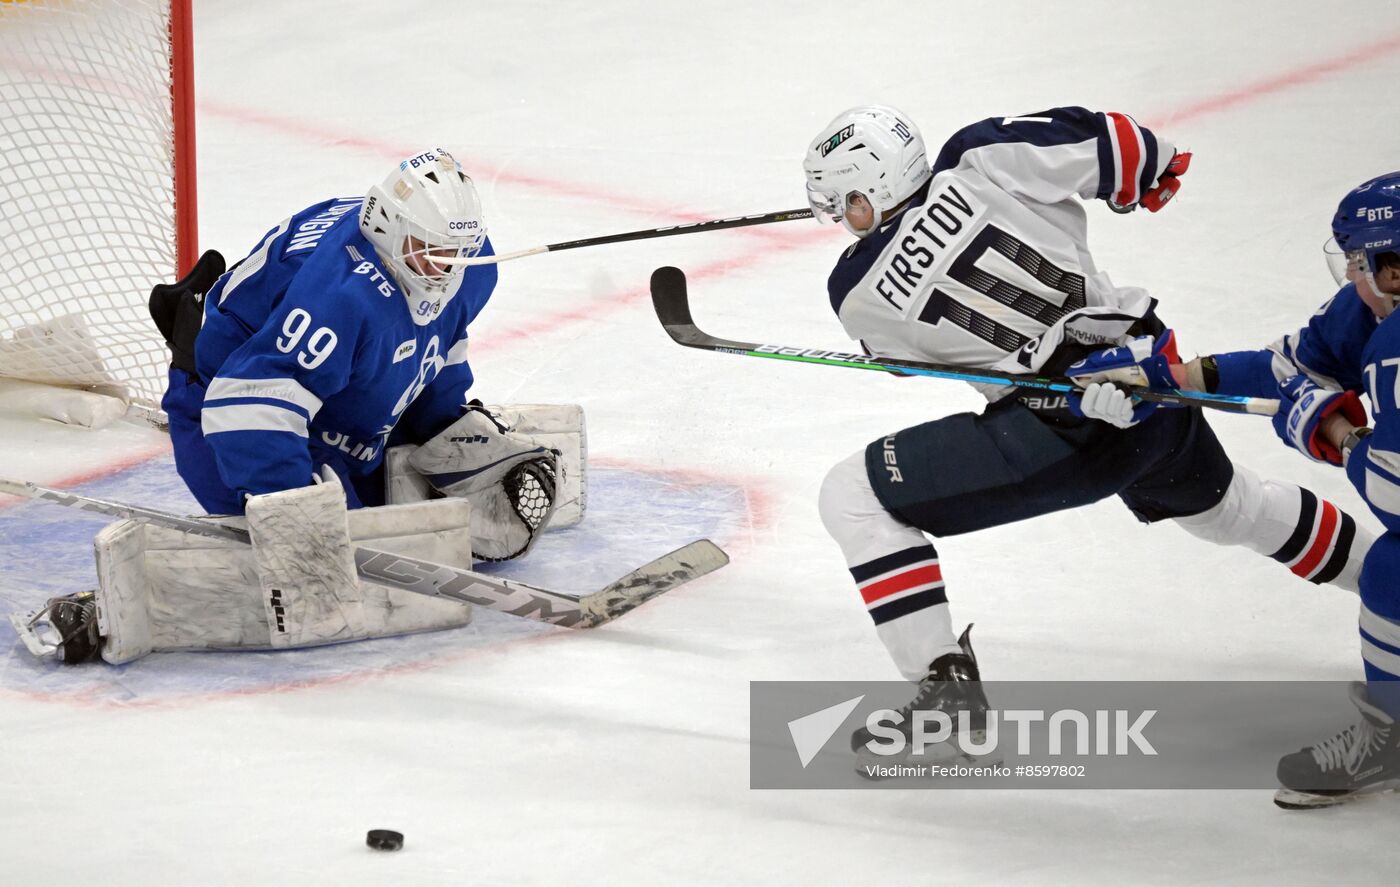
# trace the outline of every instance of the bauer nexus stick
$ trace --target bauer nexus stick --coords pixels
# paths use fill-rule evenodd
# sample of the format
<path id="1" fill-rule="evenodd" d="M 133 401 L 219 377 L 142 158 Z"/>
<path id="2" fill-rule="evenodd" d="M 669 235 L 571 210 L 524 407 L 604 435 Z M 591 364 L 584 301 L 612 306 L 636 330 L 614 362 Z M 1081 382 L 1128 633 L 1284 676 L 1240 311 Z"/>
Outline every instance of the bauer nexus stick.
<path id="1" fill-rule="evenodd" d="M 811 208 L 793 210 L 696 222 L 556 243 L 492 256 L 430 258 L 431 262 L 438 265 L 467 266 L 499 263 L 528 256 L 571 249 L 654 238 L 812 218 Z"/>
<path id="2" fill-rule="evenodd" d="M 520 582 L 365 547 L 352 548 L 359 577 L 374 583 L 432 597 L 445 598 L 564 627 L 588 629 L 612 621 L 662 593 L 728 564 L 728 556 L 710 540 L 697 540 L 636 569 L 598 591 L 581 596 L 551 591 Z M 93 512 L 150 523 L 180 531 L 228 541 L 251 543 L 247 529 L 215 519 L 201 519 L 105 500 L 0 477 L 0 492 L 42 500 Z"/>
<path id="3" fill-rule="evenodd" d="M 979 383 L 998 384 L 1066 393 L 1079 393 L 1084 390 L 1067 379 L 1012 374 L 990 369 L 977 369 L 901 359 L 789 346 L 721 339 L 707 334 L 696 326 L 691 314 L 684 271 L 673 267 L 662 267 L 653 272 L 650 283 L 654 308 L 663 327 L 673 340 L 684 346 L 718 352 L 831 366 L 880 371 L 903 375 L 917 375 Z M 1189 391 L 1169 392 L 1133 387 L 1131 393 L 1142 400 L 1182 406 L 1201 406 L 1229 412 L 1274 415 L 1278 408 L 1278 400 Z"/>

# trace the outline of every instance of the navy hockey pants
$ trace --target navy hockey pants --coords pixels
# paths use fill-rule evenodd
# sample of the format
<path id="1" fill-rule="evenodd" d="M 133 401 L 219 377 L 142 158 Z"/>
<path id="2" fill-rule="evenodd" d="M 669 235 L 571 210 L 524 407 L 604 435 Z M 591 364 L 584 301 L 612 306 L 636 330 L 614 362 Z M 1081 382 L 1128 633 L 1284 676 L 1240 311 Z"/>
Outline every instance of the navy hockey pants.
<path id="1" fill-rule="evenodd" d="M 1055 423 L 1038 415 L 1012 396 L 992 404 L 981 414 L 961 413 L 909 428 L 870 443 L 866 450 L 866 466 L 871 484 L 882 506 L 905 522 L 936 537 L 965 533 L 1085 505 L 1117 494 L 1144 523 L 1199 514 L 1218 504 L 1233 479 L 1234 467 L 1198 408 L 1162 408 L 1133 428 L 1119 429 L 1102 422 Z"/>

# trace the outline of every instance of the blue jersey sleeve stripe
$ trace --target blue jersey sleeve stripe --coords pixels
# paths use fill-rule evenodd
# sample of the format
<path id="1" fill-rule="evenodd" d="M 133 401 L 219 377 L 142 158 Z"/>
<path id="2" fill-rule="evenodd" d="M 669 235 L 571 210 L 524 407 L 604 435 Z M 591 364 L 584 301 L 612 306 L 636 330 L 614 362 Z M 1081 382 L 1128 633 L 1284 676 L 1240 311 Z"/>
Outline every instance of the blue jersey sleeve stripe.
<path id="1" fill-rule="evenodd" d="M 1359 616 L 1360 629 L 1375 643 L 1395 653 L 1400 654 L 1400 624 L 1377 614 L 1363 604 Z"/>
<path id="2" fill-rule="evenodd" d="M 1375 469 L 1374 464 L 1368 462 L 1365 474 L 1365 486 L 1363 495 L 1372 508 L 1379 513 L 1400 517 L 1400 485 Z"/>
<path id="3" fill-rule="evenodd" d="M 233 399 L 255 398 L 288 402 L 299 407 L 311 418 L 320 410 L 323 401 L 294 379 L 286 378 L 253 379 L 245 378 L 217 377 L 209 384 L 205 397 L 205 402 Z"/>
<path id="4" fill-rule="evenodd" d="M 1387 675 L 1400 677 L 1400 656 L 1386 650 L 1370 641 L 1365 632 L 1361 632 L 1362 641 L 1361 645 L 1363 659 L 1367 664 L 1380 670 Z"/>
<path id="5" fill-rule="evenodd" d="M 309 422 L 311 417 L 299 406 L 285 401 L 263 398 L 226 398 L 216 401 L 205 400 L 205 408 L 213 408 L 244 405 L 262 405 L 294 413 L 302 417 Z"/>
<path id="6" fill-rule="evenodd" d="M 308 437 L 306 418 L 296 411 L 264 403 L 250 403 L 207 407 L 201 413 L 202 432 L 207 436 L 228 432 L 261 431 L 286 432 L 304 438 Z"/>
<path id="7" fill-rule="evenodd" d="M 1369 470 L 1374 471 L 1393 483 L 1400 485 L 1400 453 L 1378 447 L 1373 439 L 1367 442 L 1366 455 Z"/>

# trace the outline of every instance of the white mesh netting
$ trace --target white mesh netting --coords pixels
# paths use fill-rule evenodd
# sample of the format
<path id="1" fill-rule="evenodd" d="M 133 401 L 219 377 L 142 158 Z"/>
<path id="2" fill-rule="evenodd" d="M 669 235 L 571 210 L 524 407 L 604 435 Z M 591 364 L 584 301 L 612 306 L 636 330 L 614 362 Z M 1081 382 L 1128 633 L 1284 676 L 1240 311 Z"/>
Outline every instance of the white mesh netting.
<path id="1" fill-rule="evenodd" d="M 174 279 L 176 230 L 168 0 L 0 0 L 0 301 L 0 375 L 56 384 L 123 388 L 134 404 L 154 406 L 164 388 L 165 346 L 146 312 L 150 287 Z"/>

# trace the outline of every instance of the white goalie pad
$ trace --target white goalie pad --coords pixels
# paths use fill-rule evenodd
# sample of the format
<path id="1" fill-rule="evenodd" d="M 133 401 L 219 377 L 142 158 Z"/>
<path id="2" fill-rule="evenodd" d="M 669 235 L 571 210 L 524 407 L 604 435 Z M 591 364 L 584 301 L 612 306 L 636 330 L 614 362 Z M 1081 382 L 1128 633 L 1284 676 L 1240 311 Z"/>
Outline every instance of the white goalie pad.
<path id="1" fill-rule="evenodd" d="M 553 510 L 544 530 L 573 526 L 581 521 L 586 508 L 586 434 L 583 410 L 580 405 L 518 405 L 486 407 L 505 428 L 510 439 L 492 451 L 504 454 L 530 447 L 541 447 L 558 453 Z M 436 494 L 425 474 L 441 475 L 448 472 L 468 472 L 493 459 L 466 454 L 449 442 L 456 435 L 446 432 L 423 447 L 403 446 L 392 448 L 385 454 L 386 501 L 392 503 L 420 501 Z M 478 491 L 471 493 L 477 505 L 475 528 L 478 556 L 495 557 L 500 550 L 517 547 L 508 537 L 520 530 L 511 520 L 497 520 Z M 502 434 L 480 418 L 467 420 L 486 438 Z"/>
<path id="2" fill-rule="evenodd" d="M 134 521 L 121 521 L 104 528 L 95 540 L 98 574 L 98 618 L 103 660 L 117 665 L 154 651 L 268 649 L 304 647 L 458 627 L 471 621 L 470 606 L 359 581 L 350 558 L 351 542 L 463 568 L 471 568 L 470 503 L 455 498 L 346 512 L 343 491 L 335 485 L 321 485 L 251 499 L 249 525 L 254 546 L 192 535 Z"/>
<path id="3" fill-rule="evenodd" d="M 272 648 L 295 647 L 368 637 L 349 536 L 348 515 L 343 489 L 335 482 L 248 498 L 246 511 L 248 528 Z"/>

